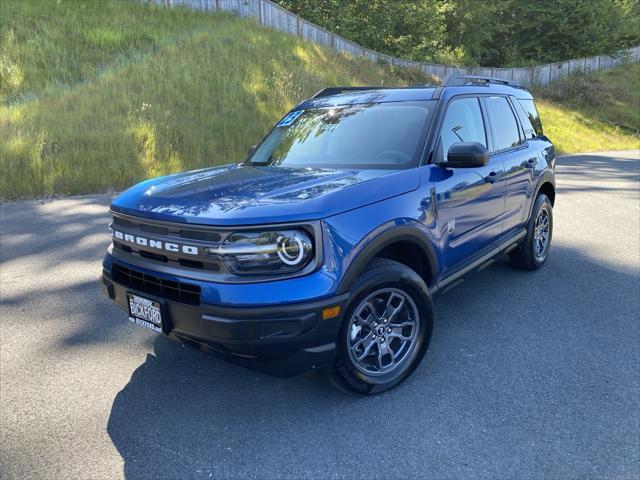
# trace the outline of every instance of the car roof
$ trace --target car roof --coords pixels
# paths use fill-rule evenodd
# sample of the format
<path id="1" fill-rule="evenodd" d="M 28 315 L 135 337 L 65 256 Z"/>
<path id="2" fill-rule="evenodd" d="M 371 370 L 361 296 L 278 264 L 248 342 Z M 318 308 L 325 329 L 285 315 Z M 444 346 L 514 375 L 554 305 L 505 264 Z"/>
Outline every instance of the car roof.
<path id="1" fill-rule="evenodd" d="M 332 87 L 319 92 L 313 97 L 300 103 L 295 109 L 319 108 L 343 105 L 351 105 L 367 103 L 378 103 L 412 101 L 423 101 L 445 99 L 458 95 L 484 95 L 488 94 L 505 95 L 512 95 L 521 99 L 532 99 L 530 92 L 524 88 L 514 84 L 498 84 L 494 83 L 480 84 L 473 84 L 449 86 L 424 85 L 396 88 L 362 87 Z"/>

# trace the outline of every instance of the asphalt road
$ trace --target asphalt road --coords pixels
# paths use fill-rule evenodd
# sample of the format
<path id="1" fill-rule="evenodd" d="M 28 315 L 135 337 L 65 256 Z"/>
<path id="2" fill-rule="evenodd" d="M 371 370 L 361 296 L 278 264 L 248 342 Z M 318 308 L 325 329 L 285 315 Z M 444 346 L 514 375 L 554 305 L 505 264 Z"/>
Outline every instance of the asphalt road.
<path id="1" fill-rule="evenodd" d="M 279 379 L 257 374 L 188 348 L 128 323 L 124 313 L 99 296 L 100 259 L 108 243 L 106 207 L 110 197 L 85 197 L 42 203 L 13 204 L 1 206 L 0 477 L 5 478 L 159 479 L 164 478 L 533 478 L 640 478 L 640 152 L 562 157 L 559 162 L 555 229 L 551 257 L 543 270 L 533 273 L 514 271 L 504 262 L 490 267 L 436 300 L 436 327 L 429 352 L 411 379 L 392 392 L 369 398 L 349 397 L 332 388 L 323 377 Z"/>

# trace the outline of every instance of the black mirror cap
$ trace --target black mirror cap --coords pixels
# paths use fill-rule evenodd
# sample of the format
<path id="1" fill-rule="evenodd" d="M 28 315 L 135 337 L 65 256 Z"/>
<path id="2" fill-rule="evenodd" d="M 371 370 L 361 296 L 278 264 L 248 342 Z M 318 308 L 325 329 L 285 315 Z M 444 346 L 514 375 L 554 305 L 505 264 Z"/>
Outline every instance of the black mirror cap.
<path id="1" fill-rule="evenodd" d="M 449 168 L 472 168 L 481 167 L 487 165 L 489 161 L 490 154 L 487 148 L 480 143 L 474 142 L 462 142 L 453 144 L 449 149 L 447 156 L 447 161 L 441 164 L 442 167 Z"/>

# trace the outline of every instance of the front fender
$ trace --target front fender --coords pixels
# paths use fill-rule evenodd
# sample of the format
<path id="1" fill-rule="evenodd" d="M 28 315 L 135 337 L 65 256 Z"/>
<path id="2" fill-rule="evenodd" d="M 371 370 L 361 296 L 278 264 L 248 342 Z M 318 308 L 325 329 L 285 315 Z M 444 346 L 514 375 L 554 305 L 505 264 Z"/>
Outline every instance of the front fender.
<path id="1" fill-rule="evenodd" d="M 340 294 L 351 290 L 365 268 L 384 248 L 396 242 L 410 242 L 420 249 L 426 256 L 428 260 L 426 267 L 430 278 L 435 279 L 438 270 L 437 257 L 433 246 L 429 241 L 424 226 L 415 220 L 407 219 L 402 219 L 381 225 L 366 236 L 352 251 L 348 259 L 348 266 L 337 289 Z"/>

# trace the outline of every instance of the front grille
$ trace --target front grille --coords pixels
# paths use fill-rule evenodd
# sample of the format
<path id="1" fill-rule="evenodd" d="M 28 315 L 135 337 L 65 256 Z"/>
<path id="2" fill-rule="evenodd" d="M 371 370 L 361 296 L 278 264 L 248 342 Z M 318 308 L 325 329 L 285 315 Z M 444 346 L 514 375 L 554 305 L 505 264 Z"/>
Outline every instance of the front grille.
<path id="1" fill-rule="evenodd" d="M 112 270 L 112 276 L 113 280 L 130 288 L 159 297 L 191 305 L 199 305 L 201 290 L 199 286 L 187 283 L 167 280 L 157 276 L 148 274 L 114 264 Z"/>
<path id="2" fill-rule="evenodd" d="M 143 232 L 166 236 L 170 235 L 174 235 L 181 238 L 214 242 L 218 242 L 222 239 L 220 233 L 213 231 L 205 231 L 198 229 L 188 228 L 178 224 L 174 227 L 170 228 L 164 226 L 152 225 L 143 220 L 137 221 L 127 219 L 114 215 L 113 220 L 113 225 L 130 229 L 137 229 Z"/>
<path id="3" fill-rule="evenodd" d="M 113 246 L 123 252 L 134 257 L 139 257 L 172 266 L 212 272 L 218 272 L 223 270 L 221 259 L 205 254 L 206 248 L 216 248 L 227 233 L 207 227 L 195 227 L 190 225 L 161 223 L 133 217 L 123 218 L 120 214 L 114 213 L 111 226 L 113 238 Z M 162 247 L 167 243 L 181 247 L 185 245 L 198 249 L 196 254 L 174 249 L 168 250 Z M 113 232 L 118 232 L 121 236 L 117 238 Z M 139 243 L 133 239 L 140 239 L 144 243 Z M 123 238 L 122 235 L 128 234 L 129 238 Z"/>
<path id="4" fill-rule="evenodd" d="M 114 247 L 129 254 L 142 257 L 167 264 L 170 262 L 188 268 L 200 270 L 206 270 L 214 272 L 220 271 L 220 260 L 213 258 L 208 262 L 190 260 L 185 258 L 174 259 L 170 259 L 166 256 L 140 249 L 135 250 L 128 246 L 120 243 L 114 242 Z"/>

